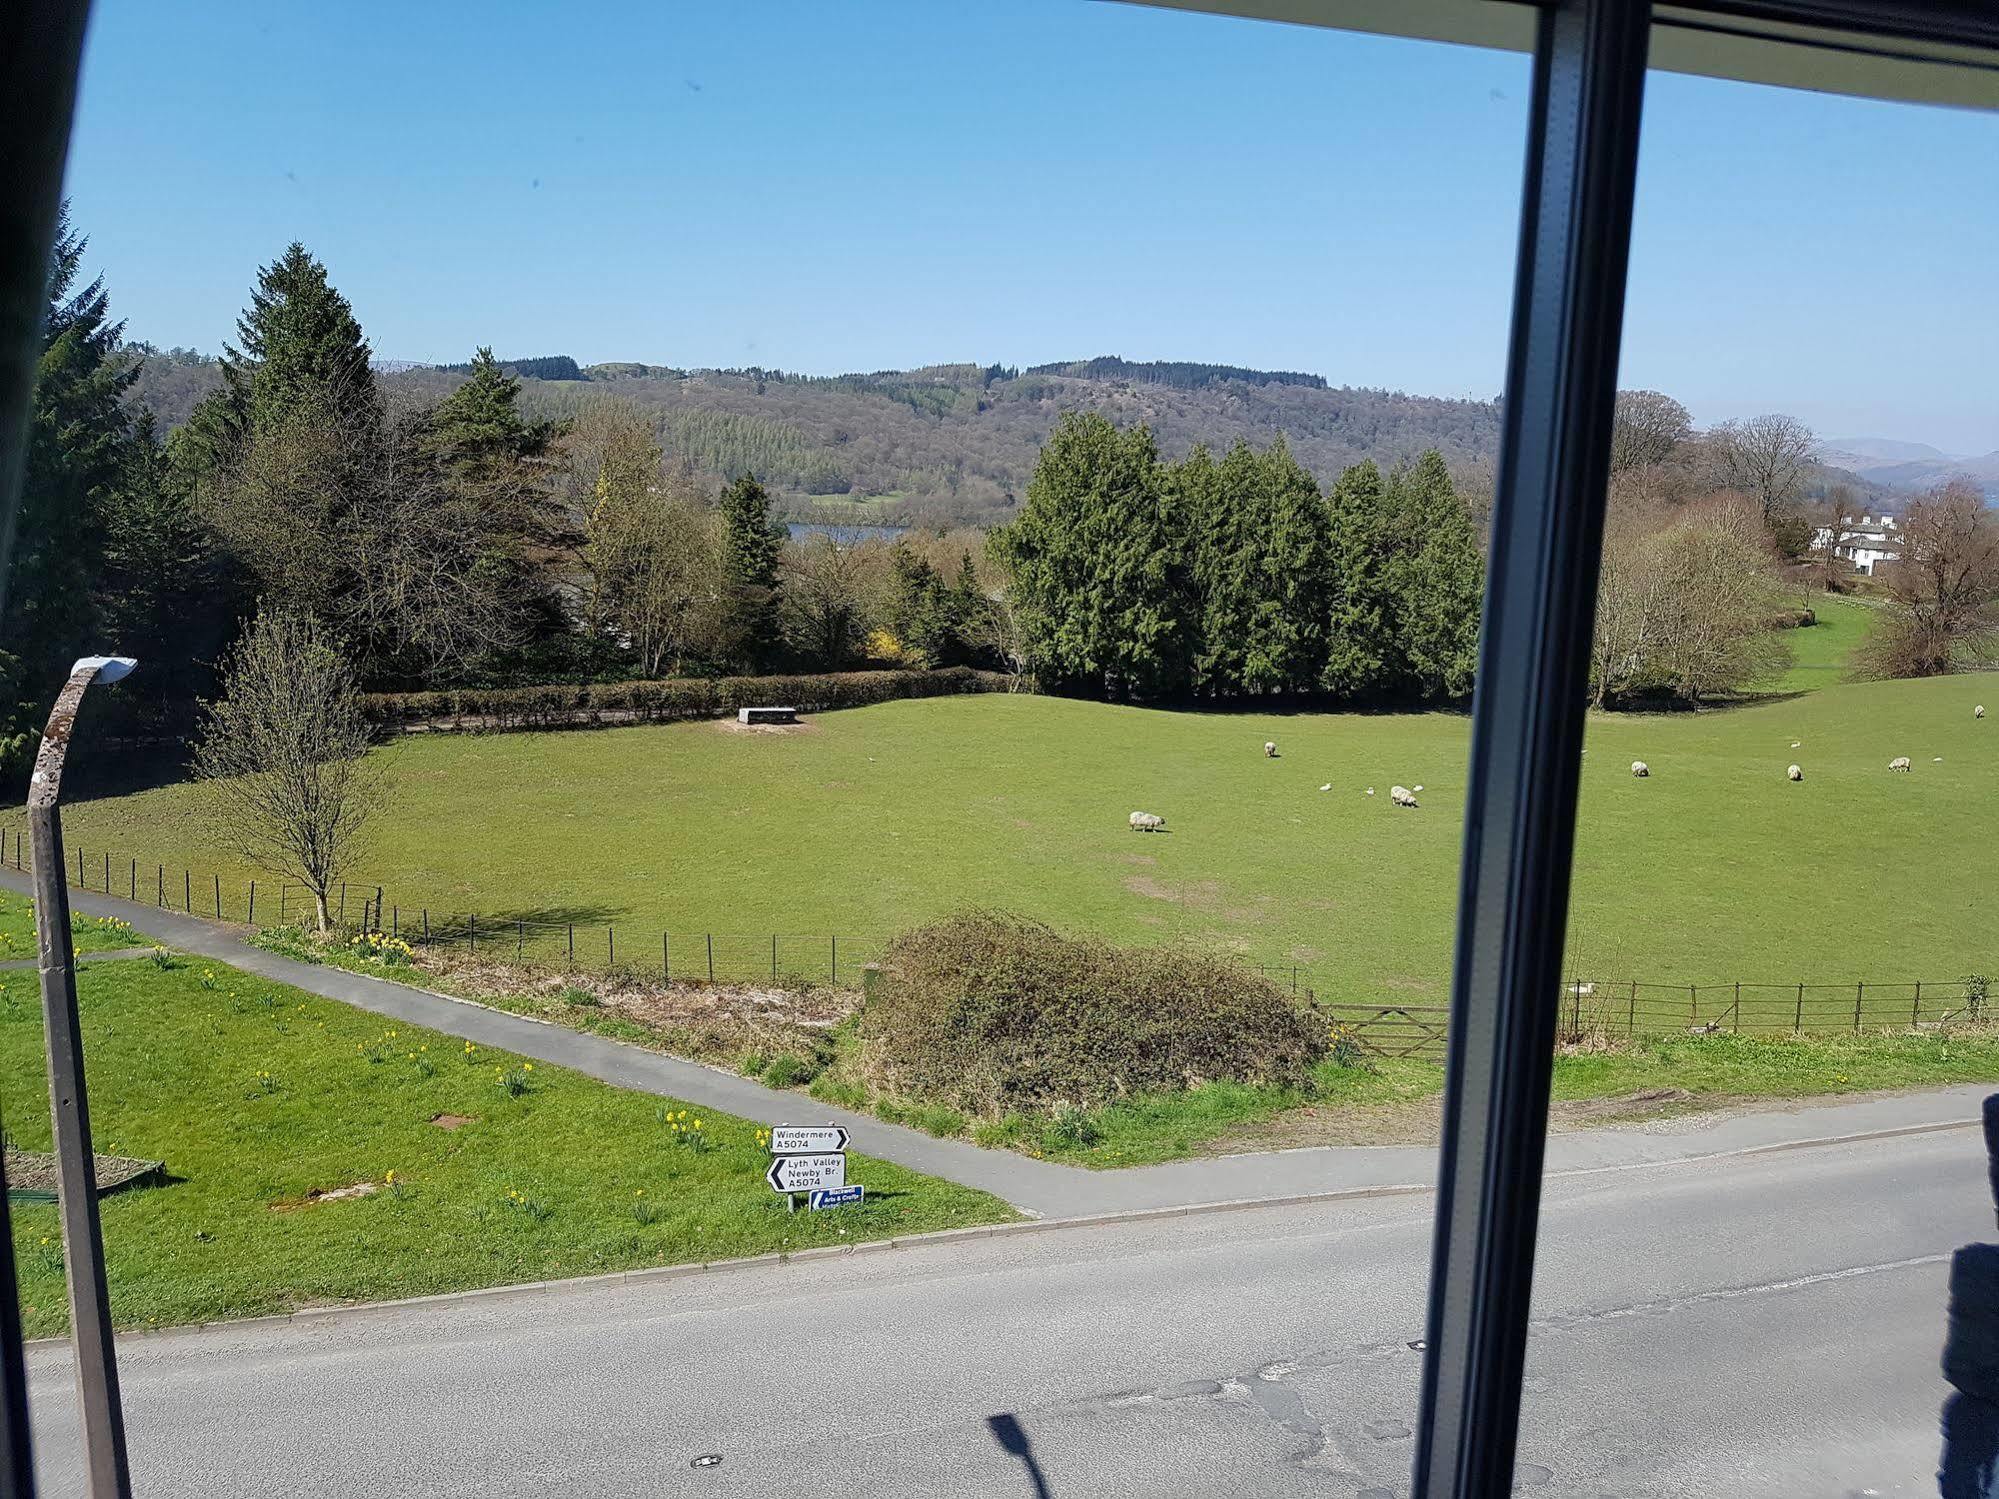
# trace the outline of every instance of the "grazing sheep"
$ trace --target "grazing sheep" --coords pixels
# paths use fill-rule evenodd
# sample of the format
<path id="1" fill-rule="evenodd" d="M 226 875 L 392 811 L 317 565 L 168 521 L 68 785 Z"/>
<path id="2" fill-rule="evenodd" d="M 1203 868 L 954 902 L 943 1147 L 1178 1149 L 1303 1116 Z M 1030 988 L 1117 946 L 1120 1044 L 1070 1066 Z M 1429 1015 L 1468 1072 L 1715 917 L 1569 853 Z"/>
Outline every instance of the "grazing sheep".
<path id="1" fill-rule="evenodd" d="M 1375 795 L 1375 788 L 1369 786 L 1366 790 L 1365 794 L 1370 797 Z"/>
<path id="2" fill-rule="evenodd" d="M 1140 811 L 1135 811 L 1130 814 L 1129 823 L 1132 830 L 1144 832 L 1156 832 L 1164 829 L 1164 818 L 1158 815 Z"/>
<path id="3" fill-rule="evenodd" d="M 1787 768 L 1787 779 L 1792 782 L 1801 782 L 1803 778 L 1803 773 L 1800 766 L 1794 763 Z"/>
<path id="4" fill-rule="evenodd" d="M 1801 741 L 1792 741 L 1790 747 L 1794 749 L 1801 747 Z"/>
<path id="5" fill-rule="evenodd" d="M 1985 707 L 1981 704 L 1974 707 L 1974 718 L 1981 720 L 1985 717 Z"/>
<path id="6" fill-rule="evenodd" d="M 1420 793 L 1425 789 L 1421 783 L 1415 785 L 1412 789 L 1415 792 Z"/>
<path id="7" fill-rule="evenodd" d="M 1391 787 L 1390 793 L 1392 802 L 1396 805 L 1414 808 L 1418 806 L 1415 796 L 1408 788 L 1398 785 Z"/>
<path id="8" fill-rule="evenodd" d="M 1318 789 L 1322 792 L 1330 791 L 1332 788 L 1332 783 L 1325 783 Z"/>
<path id="9" fill-rule="evenodd" d="M 1637 778 L 1645 778 L 1649 776 L 1649 767 L 1645 761 L 1633 761 L 1631 768 L 1631 774 Z"/>
<path id="10" fill-rule="evenodd" d="M 1888 769 L 1892 771 L 1908 772 L 1912 770 L 1912 763 L 1909 756 L 1899 756 L 1890 761 Z"/>
<path id="11" fill-rule="evenodd" d="M 1264 753 L 1267 758 L 1277 758 L 1278 752 L 1276 742 L 1266 741 L 1264 745 Z"/>

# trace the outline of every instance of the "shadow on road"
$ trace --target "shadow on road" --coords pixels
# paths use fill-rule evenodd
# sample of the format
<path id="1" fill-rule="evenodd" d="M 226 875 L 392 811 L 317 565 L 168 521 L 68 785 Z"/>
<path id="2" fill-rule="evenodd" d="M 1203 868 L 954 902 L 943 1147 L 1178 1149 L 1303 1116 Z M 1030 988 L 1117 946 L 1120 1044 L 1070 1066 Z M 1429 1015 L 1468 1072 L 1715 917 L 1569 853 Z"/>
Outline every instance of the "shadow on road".
<path id="1" fill-rule="evenodd" d="M 1013 1414 L 1001 1414 L 987 1418 L 987 1424 L 995 1440 L 1002 1449 L 1021 1461 L 1033 1486 L 1034 1499 L 1051 1499 L 1052 1492 L 1033 1454 L 1031 1441 Z"/>
<path id="2" fill-rule="evenodd" d="M 1942 1459 L 1938 1476 L 1940 1499 L 1995 1499 L 1999 1494 L 1999 1244 L 1964 1245 L 1953 1257 L 1950 1274 L 1947 1340 L 1942 1353 L 1943 1374 L 1955 1391 L 1946 1401 L 1941 1412 Z M 1983 1119 L 1995 1212 L 1999 1210 L 1999 1093 L 1985 1099 Z"/>

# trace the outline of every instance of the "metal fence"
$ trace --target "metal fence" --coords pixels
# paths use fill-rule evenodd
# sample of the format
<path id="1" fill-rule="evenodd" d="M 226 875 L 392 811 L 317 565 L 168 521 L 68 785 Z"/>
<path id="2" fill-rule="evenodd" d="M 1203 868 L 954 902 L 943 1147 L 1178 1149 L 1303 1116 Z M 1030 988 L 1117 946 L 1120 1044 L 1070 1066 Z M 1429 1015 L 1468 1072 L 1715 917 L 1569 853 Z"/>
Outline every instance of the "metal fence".
<path id="1" fill-rule="evenodd" d="M 329 915 L 343 929 L 394 935 L 418 946 L 537 968 L 605 972 L 671 980 L 799 986 L 853 984 L 886 947 L 887 937 L 829 933 L 666 930 L 610 920 L 601 910 L 456 912 L 399 903 L 386 885 L 348 880 L 329 893 Z M 1682 984 L 1571 979 L 1561 991 L 1558 1033 L 1564 1041 L 1695 1032 L 1770 1035 L 1919 1028 L 1951 1021 L 1991 1019 L 1980 982 L 1961 979 L 1819 983 L 1717 982 Z M 66 878 L 80 888 L 206 917 L 255 925 L 309 924 L 315 916 L 312 893 L 298 882 L 241 880 L 135 858 L 78 841 Z M 1320 999 L 1326 984 L 1308 966 L 1245 961 L 1245 965 L 1343 1025 L 1363 1048 L 1383 1057 L 1441 1058 L 1448 1033 L 1448 1007 L 1440 1004 L 1361 1003 Z M 0 826 L 0 863 L 25 871 L 33 866 L 20 830 Z"/>
<path id="2" fill-rule="evenodd" d="M 1946 1023 L 1992 1021 L 1982 980 L 1960 978 L 1951 980 L 1865 981 L 1791 984 L 1738 982 L 1675 984 L 1571 980 L 1559 995 L 1558 1040 L 1571 1045 L 1595 1037 L 1631 1039 L 1642 1036 L 1725 1033 L 1764 1036 L 1921 1029 Z M 1448 1039 L 1448 1006 L 1372 1005 L 1335 1002 L 1316 1006 L 1346 1028 L 1363 1047 L 1379 1056 L 1441 1058 Z"/>

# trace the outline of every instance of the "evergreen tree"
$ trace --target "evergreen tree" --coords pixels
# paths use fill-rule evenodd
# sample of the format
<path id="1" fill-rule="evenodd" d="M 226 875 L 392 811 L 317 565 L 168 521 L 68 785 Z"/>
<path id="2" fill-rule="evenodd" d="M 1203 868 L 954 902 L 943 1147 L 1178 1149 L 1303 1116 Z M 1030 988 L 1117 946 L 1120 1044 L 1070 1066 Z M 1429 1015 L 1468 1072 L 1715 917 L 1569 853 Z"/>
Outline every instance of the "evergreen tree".
<path id="1" fill-rule="evenodd" d="M 1423 700 L 1458 700 L 1470 695 L 1474 681 L 1484 578 L 1484 559 L 1475 527 L 1454 489 L 1441 455 L 1435 449 L 1425 452 L 1411 468 L 1397 471 L 1388 484 L 1389 585 L 1395 601 L 1395 628 L 1403 690 Z"/>
<path id="2" fill-rule="evenodd" d="M 547 455 L 555 434 L 551 424 L 525 422 L 517 406 L 522 382 L 495 362 L 490 348 L 479 348 L 471 364 L 471 376 L 429 414 L 425 441 L 440 470 L 440 482 L 476 531 L 479 577 L 514 618 L 513 634 L 519 639 L 559 633 L 563 618 L 560 602 L 534 565 L 535 551 L 564 539 L 551 488 L 552 466 Z"/>
<path id="3" fill-rule="evenodd" d="M 1345 699 L 1364 700 L 1381 696 L 1390 686 L 1397 649 L 1393 628 L 1395 602 L 1388 581 L 1383 478 L 1372 460 L 1365 460 L 1343 471 L 1327 500 L 1328 544 L 1328 619 L 1320 686 Z"/>
<path id="4" fill-rule="evenodd" d="M 1309 691 L 1316 683 L 1322 661 L 1327 607 L 1327 544 L 1325 512 L 1314 479 L 1296 462 L 1281 436 L 1261 456 L 1239 441 L 1216 469 L 1204 524 L 1189 531 L 1201 608 L 1201 641 L 1195 676 L 1202 689 L 1223 696 Z"/>
<path id="5" fill-rule="evenodd" d="M 1149 698 L 1184 692 L 1190 684 L 1194 612 L 1181 535 L 1149 428 L 1121 431 L 1098 412 L 1063 415 L 1041 453 L 1021 515 L 992 535 L 994 555 L 1010 569 L 1027 649 L 1043 683 L 1060 690 L 1124 698 Z"/>
<path id="6" fill-rule="evenodd" d="M 92 645 L 96 623 L 93 584 L 101 569 L 106 515 L 125 472 L 132 435 L 122 398 L 137 369 L 118 353 L 123 324 L 112 321 L 102 278 L 77 286 L 87 241 L 70 228 L 66 206 L 60 219 L 50 270 L 48 301 L 30 416 L 14 550 L 0 604 L 0 767 L 15 765 L 32 751 L 35 732 L 72 659 Z"/>
<path id="7" fill-rule="evenodd" d="M 769 494 L 753 474 L 744 473 L 724 488 L 718 507 L 722 517 L 724 572 L 733 600 L 733 632 L 742 661 L 752 671 L 769 670 L 775 663 L 781 643 L 781 627 L 778 565 L 788 528 L 771 519 Z"/>
<path id="8" fill-rule="evenodd" d="M 378 427 L 383 417 L 370 363 L 370 351 L 349 303 L 329 283 L 326 268 L 295 241 L 276 262 L 262 269 L 250 305 L 237 323 L 241 348 L 226 348 L 223 363 L 227 383 L 247 390 L 245 408 L 249 431 L 271 430 L 297 420 L 328 421 L 353 432 Z"/>

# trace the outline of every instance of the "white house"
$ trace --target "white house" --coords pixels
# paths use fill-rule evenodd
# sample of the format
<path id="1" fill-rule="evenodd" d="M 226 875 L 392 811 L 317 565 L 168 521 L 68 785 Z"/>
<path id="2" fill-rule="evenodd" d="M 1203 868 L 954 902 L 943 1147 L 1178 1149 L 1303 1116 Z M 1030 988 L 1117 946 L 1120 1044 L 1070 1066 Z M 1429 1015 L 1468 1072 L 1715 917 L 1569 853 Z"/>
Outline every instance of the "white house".
<path id="1" fill-rule="evenodd" d="M 1877 517 L 1864 515 L 1856 521 L 1849 519 L 1841 522 L 1836 541 L 1831 528 L 1819 527 L 1812 539 L 1813 549 L 1822 552 L 1830 543 L 1834 556 L 1850 562 L 1858 573 L 1872 575 L 1877 563 L 1897 560 L 1900 554 L 1901 540 L 1896 520 L 1891 514 Z"/>

